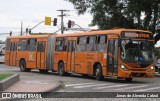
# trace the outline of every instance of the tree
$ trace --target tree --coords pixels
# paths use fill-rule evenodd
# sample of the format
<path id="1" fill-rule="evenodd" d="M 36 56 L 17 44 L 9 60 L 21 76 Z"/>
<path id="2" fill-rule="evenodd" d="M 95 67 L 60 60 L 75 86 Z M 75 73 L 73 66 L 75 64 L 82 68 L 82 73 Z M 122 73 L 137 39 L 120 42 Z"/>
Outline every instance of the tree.
<path id="1" fill-rule="evenodd" d="M 91 26 L 93 26 L 97 25 L 99 28 L 100 29 L 108 29 L 116 27 L 131 28 L 141 29 L 148 30 L 152 31 L 154 33 L 156 32 L 155 28 L 157 23 L 160 19 L 160 0 L 64 0 L 69 2 L 73 3 L 73 4 L 75 8 L 78 12 L 78 14 L 83 14 L 86 12 L 90 12 L 93 17 L 91 24 Z"/>

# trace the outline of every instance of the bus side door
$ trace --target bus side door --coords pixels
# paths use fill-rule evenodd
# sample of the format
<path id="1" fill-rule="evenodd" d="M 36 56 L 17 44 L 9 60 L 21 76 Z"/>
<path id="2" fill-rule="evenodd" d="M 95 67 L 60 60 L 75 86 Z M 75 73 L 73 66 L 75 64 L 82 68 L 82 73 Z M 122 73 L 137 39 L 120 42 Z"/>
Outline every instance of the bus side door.
<path id="1" fill-rule="evenodd" d="M 45 67 L 45 60 L 46 62 L 45 56 L 46 58 L 45 54 L 45 50 L 46 42 L 38 42 L 37 45 L 37 53 L 36 57 L 37 55 L 36 63 L 36 67 L 39 69 L 44 69 Z"/>
<path id="2" fill-rule="evenodd" d="M 16 62 L 17 52 L 17 43 L 15 42 L 11 42 L 10 45 L 10 52 L 9 59 L 10 57 L 9 61 L 10 59 L 9 64 L 11 66 L 16 66 Z"/>
<path id="3" fill-rule="evenodd" d="M 108 39 L 108 50 L 107 48 L 108 53 L 107 64 L 108 62 L 107 69 L 107 74 L 110 75 L 115 75 L 115 77 L 118 73 L 118 39 Z"/>
<path id="4" fill-rule="evenodd" d="M 67 56 L 67 71 L 75 72 L 75 47 L 76 41 L 68 41 L 68 45 Z"/>

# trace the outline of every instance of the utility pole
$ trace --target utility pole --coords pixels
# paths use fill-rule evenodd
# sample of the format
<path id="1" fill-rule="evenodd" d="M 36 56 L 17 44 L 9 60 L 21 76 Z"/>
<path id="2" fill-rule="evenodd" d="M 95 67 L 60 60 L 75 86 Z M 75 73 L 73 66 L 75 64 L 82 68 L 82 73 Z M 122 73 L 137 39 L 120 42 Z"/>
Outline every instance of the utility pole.
<path id="1" fill-rule="evenodd" d="M 21 34 L 20 34 L 22 37 L 23 33 L 23 22 L 21 20 Z"/>
<path id="2" fill-rule="evenodd" d="M 61 34 L 65 33 L 64 32 L 64 24 L 63 20 L 64 16 L 67 16 L 63 13 L 70 10 L 65 10 L 61 9 L 63 10 L 56 10 L 61 12 L 61 15 L 57 15 L 61 17 Z"/>

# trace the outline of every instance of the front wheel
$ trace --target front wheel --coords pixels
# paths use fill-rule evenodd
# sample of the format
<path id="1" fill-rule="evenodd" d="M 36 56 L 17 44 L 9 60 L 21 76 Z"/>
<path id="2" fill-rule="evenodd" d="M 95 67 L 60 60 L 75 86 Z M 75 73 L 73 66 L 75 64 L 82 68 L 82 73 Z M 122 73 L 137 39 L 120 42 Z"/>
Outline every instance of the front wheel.
<path id="1" fill-rule="evenodd" d="M 97 64 L 96 67 L 95 71 L 96 79 L 99 80 L 99 81 L 104 79 L 103 75 L 102 74 L 102 68 L 100 64 Z"/>
<path id="2" fill-rule="evenodd" d="M 20 70 L 22 72 L 28 72 L 32 69 L 28 69 L 26 68 L 26 64 L 25 60 L 21 60 L 19 64 Z"/>

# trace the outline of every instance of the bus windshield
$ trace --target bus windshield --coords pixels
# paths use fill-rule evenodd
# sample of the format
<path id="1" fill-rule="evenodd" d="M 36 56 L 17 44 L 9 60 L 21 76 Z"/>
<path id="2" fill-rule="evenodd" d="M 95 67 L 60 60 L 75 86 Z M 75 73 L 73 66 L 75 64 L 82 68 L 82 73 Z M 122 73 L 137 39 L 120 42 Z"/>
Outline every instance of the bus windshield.
<path id="1" fill-rule="evenodd" d="M 153 61 L 154 59 L 154 41 L 140 40 L 122 40 L 121 43 L 121 59 L 127 61 L 131 62 L 135 62 L 139 61 L 140 62 L 144 62 Z"/>

